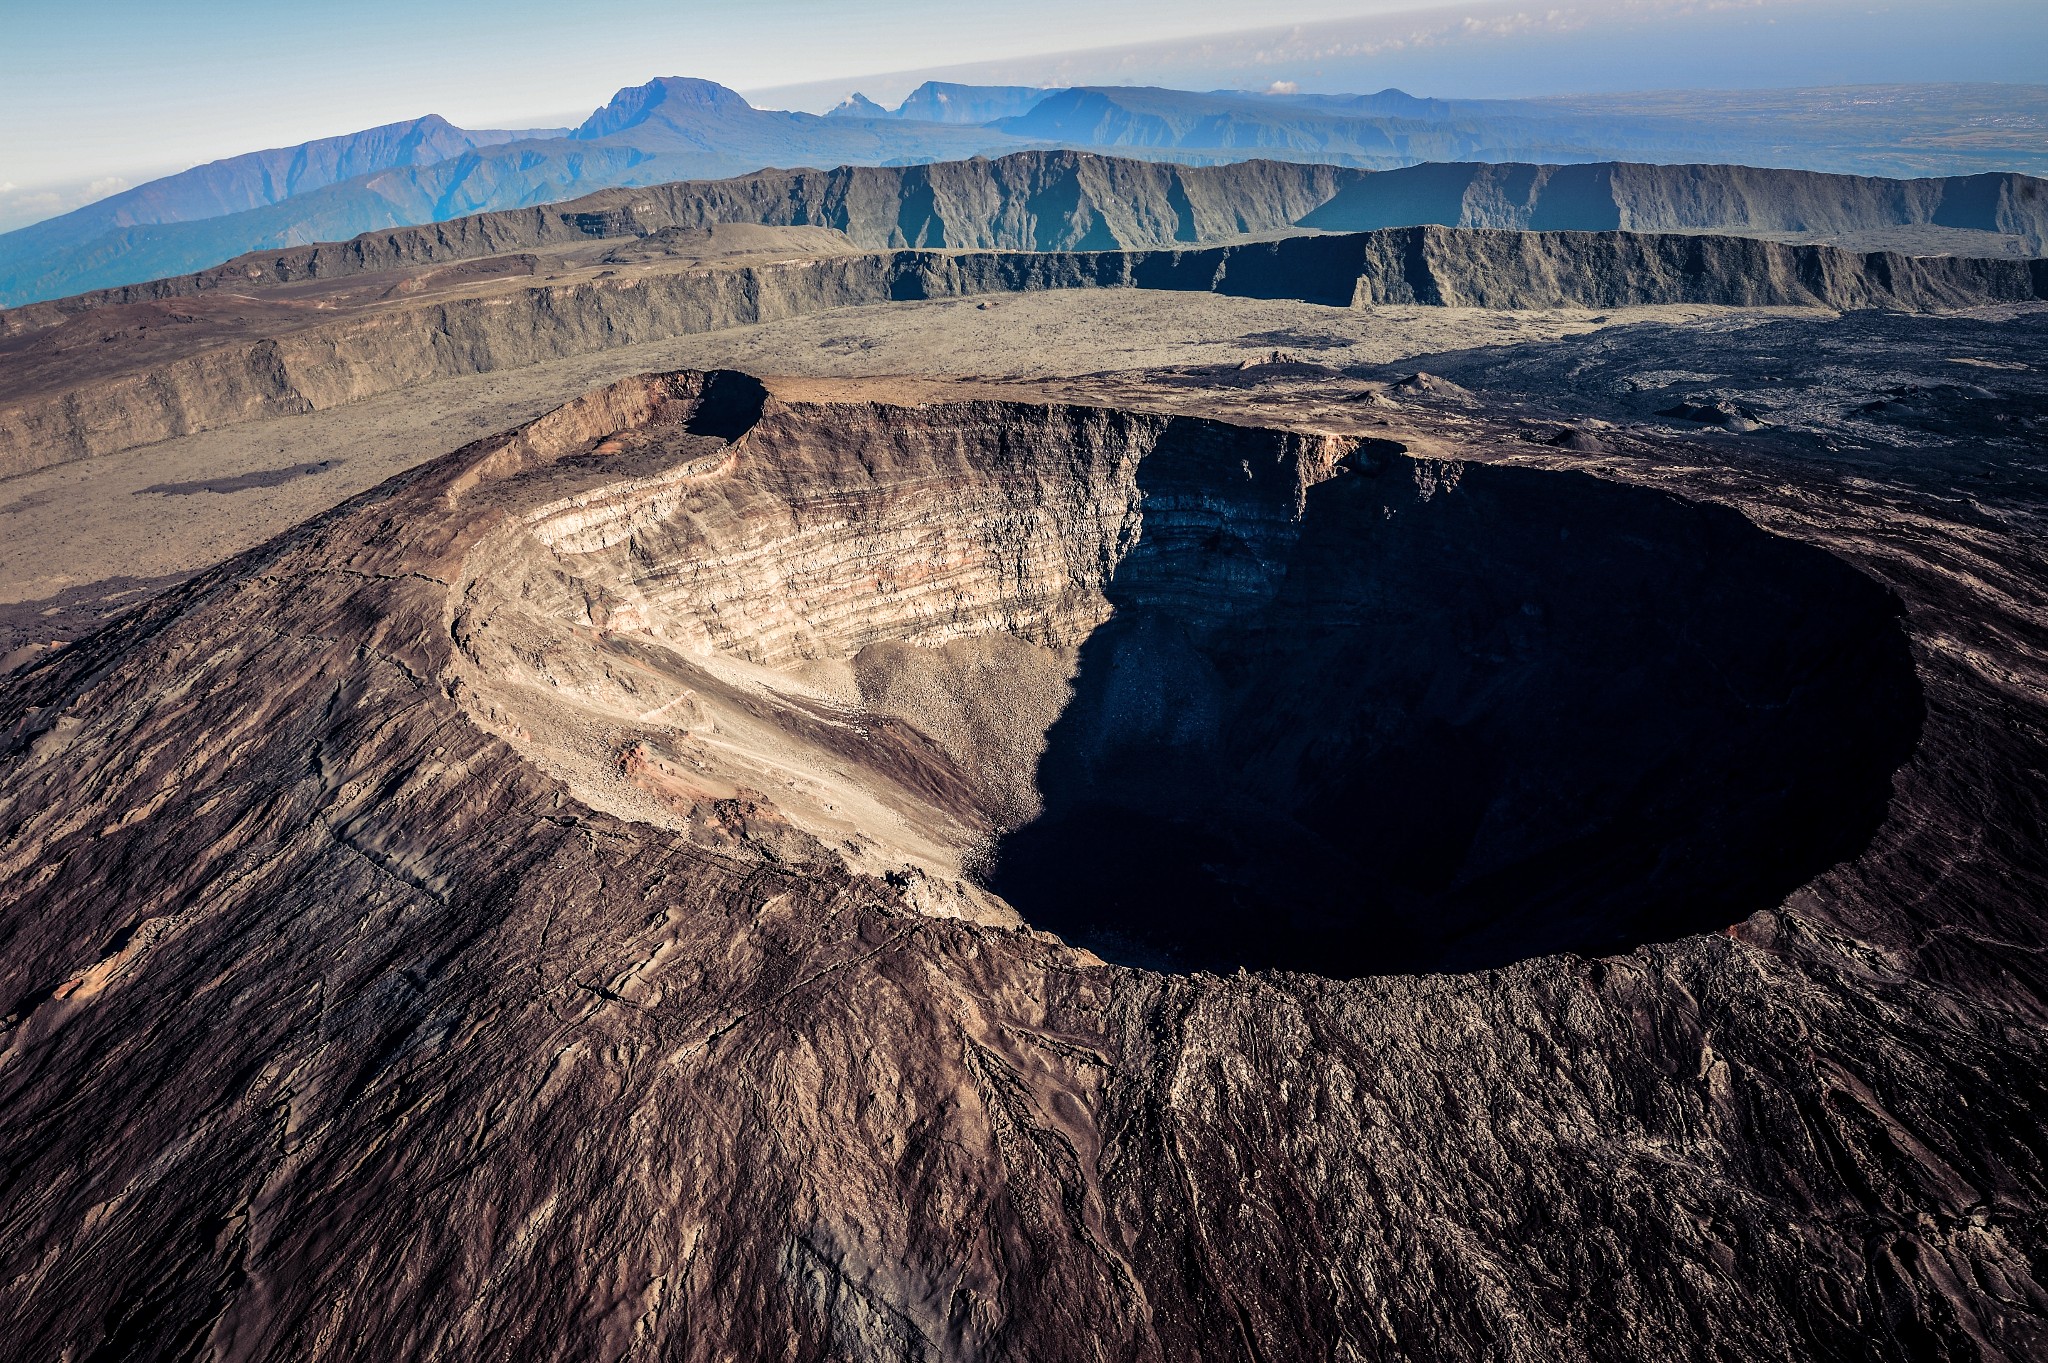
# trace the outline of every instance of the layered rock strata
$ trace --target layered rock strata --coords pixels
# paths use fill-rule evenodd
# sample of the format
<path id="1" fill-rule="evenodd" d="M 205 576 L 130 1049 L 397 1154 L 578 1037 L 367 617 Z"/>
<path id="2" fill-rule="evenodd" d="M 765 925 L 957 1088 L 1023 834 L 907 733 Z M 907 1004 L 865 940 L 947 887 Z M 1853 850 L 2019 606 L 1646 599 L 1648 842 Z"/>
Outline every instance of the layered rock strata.
<path id="1" fill-rule="evenodd" d="M 62 332 L 18 337 L 10 344 L 19 384 L 31 392 L 0 409 L 0 473 L 40 467 L 240 421 L 320 409 L 416 383 L 847 306 L 1047 289 L 1127 287 L 1199 291 L 1350 306 L 1390 303 L 1501 308 L 1614 307 L 1661 303 L 1933 310 L 2048 298 L 2048 261 L 1900 256 L 1734 238 L 1624 233 L 1525 233 L 1424 227 L 1190 250 L 1074 253 L 905 251 L 708 268 L 598 273 L 559 283 L 523 286 L 499 280 L 476 295 L 418 304 L 358 307 L 333 320 L 277 319 L 260 339 L 222 342 L 81 383 L 70 377 L 110 314 L 78 317 Z M 93 352 L 95 366 L 118 359 Z"/>

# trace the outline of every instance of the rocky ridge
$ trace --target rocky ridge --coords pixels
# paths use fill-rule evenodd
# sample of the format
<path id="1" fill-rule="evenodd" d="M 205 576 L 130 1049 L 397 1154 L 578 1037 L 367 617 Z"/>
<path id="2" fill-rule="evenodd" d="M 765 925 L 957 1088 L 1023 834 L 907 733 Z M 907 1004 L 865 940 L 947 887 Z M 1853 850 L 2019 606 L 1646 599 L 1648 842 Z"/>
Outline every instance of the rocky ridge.
<path id="1" fill-rule="evenodd" d="M 1902 181 L 1734 166 L 1426 164 L 1378 173 L 1336 166 L 1255 160 L 1220 166 L 1180 166 L 1067 151 L 1036 151 L 930 165 L 765 171 L 721 181 L 693 181 L 603 191 L 566 202 L 493 212 L 244 256 L 203 271 L 0 312 L 0 335 L 54 323 L 91 307 L 356 275 L 725 222 L 834 228 L 869 248 L 916 247 L 1051 251 L 1136 249 L 1207 243 L 1298 228 L 1344 231 L 1415 225 L 1516 229 L 1835 233 L 1918 226 L 1984 232 L 1987 249 L 1999 238 L 2025 238 L 2036 253 L 2048 231 L 2048 189 L 2035 177 L 2006 174 Z"/>
<path id="2" fill-rule="evenodd" d="M 1350 307 L 1392 303 L 1495 308 L 1614 307 L 1660 303 L 1934 310 L 2048 298 L 2048 262 L 1845 252 L 1834 248 L 1688 235 L 1544 233 L 1413 228 L 1352 235 L 1304 237 L 1205 249 L 1074 253 L 906 251 L 783 259 L 761 264 L 663 267 L 658 253 L 639 271 L 587 269 L 562 283 L 523 284 L 539 262 L 511 256 L 477 275 L 480 288 L 419 302 L 261 316 L 207 345 L 190 338 L 161 358 L 138 344 L 141 360 L 122 369 L 102 327 L 120 311 L 78 317 L 67 329 L 29 332 L 10 341 L 16 394 L 0 394 L 0 471 L 20 471 L 257 417 L 325 408 L 428 379 L 507 368 L 654 339 L 863 304 L 1069 288 L 1198 290 Z M 82 384 L 76 378 L 81 349 L 103 373 Z"/>

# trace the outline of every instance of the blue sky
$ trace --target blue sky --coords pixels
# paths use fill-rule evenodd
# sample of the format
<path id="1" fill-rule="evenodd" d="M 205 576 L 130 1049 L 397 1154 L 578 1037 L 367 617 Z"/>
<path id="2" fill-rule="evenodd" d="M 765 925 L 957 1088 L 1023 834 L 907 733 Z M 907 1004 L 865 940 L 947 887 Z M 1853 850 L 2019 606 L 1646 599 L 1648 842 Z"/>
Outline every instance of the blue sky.
<path id="1" fill-rule="evenodd" d="M 466 126 L 524 126 L 524 119 L 582 117 L 621 87 L 661 75 L 698 75 L 742 89 L 1133 41 L 1281 21 L 1312 20 L 1433 3 L 1426 0 L 1281 0 L 1269 8 L 1212 0 L 1045 0 L 994 5 L 935 0 L 614 0 L 595 7 L 554 0 L 352 0 L 346 5 L 277 4 L 274 0 L 83 0 L 0 0 L 0 179 L 23 184 L 206 159 L 436 112 Z"/>
<path id="2" fill-rule="evenodd" d="M 599 8 L 536 0 L 354 0 L 346 6 L 277 5 L 273 0 L 103 0 L 99 3 L 0 0 L 0 219 L 22 220 L 27 195 L 62 196 L 63 204 L 217 157 L 435 112 L 474 127 L 574 122 L 620 87 L 666 74 L 705 76 L 765 97 L 771 107 L 824 107 L 846 88 L 893 100 L 925 73 L 1036 83 L 1151 83 L 1250 89 L 1288 80 L 1310 89 L 1376 89 L 1393 83 L 1426 95 L 1527 94 L 1641 88 L 1772 86 L 1917 80 L 2048 80 L 2048 0 L 1540 0 L 1526 7 L 1494 0 L 1048 0 L 995 4 L 942 0 L 610 0 Z"/>

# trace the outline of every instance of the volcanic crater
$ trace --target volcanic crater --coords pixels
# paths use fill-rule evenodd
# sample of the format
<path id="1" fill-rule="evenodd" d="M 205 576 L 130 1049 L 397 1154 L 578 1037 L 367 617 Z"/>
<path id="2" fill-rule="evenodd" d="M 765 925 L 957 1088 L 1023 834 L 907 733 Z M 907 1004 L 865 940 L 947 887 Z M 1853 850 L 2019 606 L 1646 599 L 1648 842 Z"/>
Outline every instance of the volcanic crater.
<path id="1" fill-rule="evenodd" d="M 833 859 L 886 878 L 926 911 L 1049 931 L 1110 961 L 1170 971 L 1280 968 L 1330 976 L 1477 969 L 1566 950 L 1600 956 L 1737 923 L 1865 847 L 1921 729 L 1922 699 L 1894 597 L 1829 552 L 1768 534 L 1735 511 L 1575 473 L 1416 458 L 1395 441 L 1292 433 L 1182 416 L 999 400 L 918 401 L 870 384 L 777 382 L 720 372 L 655 375 L 614 386 L 521 431 L 505 447 L 513 476 L 450 492 L 507 512 L 468 551 L 448 622 L 465 706 L 592 806 L 796 864 Z"/>

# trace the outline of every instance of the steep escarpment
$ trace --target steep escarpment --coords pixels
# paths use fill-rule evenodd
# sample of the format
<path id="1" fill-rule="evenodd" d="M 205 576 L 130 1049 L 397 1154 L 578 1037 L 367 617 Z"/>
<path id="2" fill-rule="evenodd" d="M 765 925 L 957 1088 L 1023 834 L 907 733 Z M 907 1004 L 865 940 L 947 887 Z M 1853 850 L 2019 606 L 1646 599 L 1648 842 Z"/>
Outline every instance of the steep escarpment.
<path id="1" fill-rule="evenodd" d="M 201 1350 L 258 1359 L 402 1355 L 751 1357 L 768 1340 L 798 1360 L 1641 1357 L 2029 1357 L 2043 1340 L 2044 1122 L 2038 847 L 1958 820 L 1958 805 L 2038 804 L 2040 698 L 1949 661 L 1953 637 L 1993 664 L 2017 646 L 1928 601 L 1904 620 L 1861 572 L 1724 510 L 1572 474 L 1422 461 L 1370 443 L 1032 403 L 898 404 L 882 395 L 676 374 L 620 385 L 410 473 L 175 591 L 0 686 L 0 1082 L 11 1176 L 0 1188 L 0 1323 L 62 1355 Z M 1167 791 L 1200 770 L 1258 781 L 1239 796 L 1390 853 L 1375 883 L 1442 853 L 1446 780 L 1489 770 L 1523 820 L 1527 871 L 1597 870 L 1537 904 L 1546 917 L 1620 874 L 1668 888 L 1781 856 L 1847 860 L 1724 932 L 1470 973 L 1344 978 L 1335 961 L 1230 975 L 1102 964 L 915 858 L 912 835 L 1057 809 L 1047 779 L 1091 752 Z M 976 692 L 1077 641 L 1038 751 L 962 746 Z M 1330 749 L 1254 724 L 1234 752 L 1208 727 L 1269 651 L 1307 666 L 1270 718 L 1353 719 Z M 1912 738 L 1883 721 L 1928 675 L 1929 728 L 2012 745 L 1990 766 L 1959 744 L 1880 772 Z M 1143 861 L 1259 891 L 1229 839 L 1137 845 Z M 1533 753 L 1518 732 L 1550 687 L 1589 741 Z M 997 814 L 982 776 L 1021 756 L 1045 810 Z M 1292 635 L 1292 592 L 1327 593 L 1338 646 Z M 1883 823 L 1872 840 L 1807 838 L 1849 804 Z M 1705 780 L 1675 806 L 1683 769 L 1764 763 L 1754 785 Z M 1264 783 L 1321 763 L 1371 776 L 1357 788 Z M 1922 953 L 1879 935 L 1913 915 L 1954 929 Z M 1918 534 L 1993 534 L 1926 501 Z M 1470 848 L 1513 862 L 1483 816 Z M 1818 502 L 1809 467 L 1768 467 Z M 984 707 L 1043 717 L 1039 692 Z M 1610 838 L 1567 836 L 1606 808 Z"/>
<path id="2" fill-rule="evenodd" d="M 869 248 L 930 247 L 1043 251 L 1143 249 L 1303 228 L 1347 232 L 1416 225 L 1517 229 L 1831 233 L 1930 225 L 2038 240 L 2048 233 L 2048 187 L 2035 178 L 2014 174 L 1899 180 L 1732 166 L 1426 164 L 1388 171 L 1258 160 L 1219 166 L 1180 166 L 1059 150 L 905 167 L 843 166 L 834 170 L 775 170 L 719 181 L 691 181 L 605 191 L 563 203 L 495 212 L 245 256 L 194 274 L 104 290 L 0 313 L 0 334 L 45 325 L 89 307 L 368 273 L 727 222 L 834 228 Z M 62 286 L 47 280 L 14 297 L 49 296 Z"/>
<path id="3" fill-rule="evenodd" d="M 1337 305 L 1388 303 L 1523 309 L 1689 303 L 1725 306 L 1891 307 L 1919 311 L 2034 300 L 2048 292 L 2048 262 L 1850 252 L 1823 246 L 1794 246 L 1745 238 L 1625 232 L 1523 232 L 1422 227 L 1327 237 L 1295 238 L 1199 251 L 1126 253 L 1116 281 L 1149 288 L 1204 288 L 1243 296 L 1286 297 Z"/>
<path id="4" fill-rule="evenodd" d="M 1735 165 L 1667 165 L 1609 162 L 1572 165 L 1437 163 L 1377 173 L 1345 186 L 1297 224 L 1326 230 L 1353 231 L 1417 224 L 1533 230 L 1601 230 L 1808 233 L 1848 233 L 1884 227 L 1934 225 L 2039 239 L 2048 233 L 2048 182 L 2017 174 L 1897 179 Z"/>
<path id="5" fill-rule="evenodd" d="M 831 170 L 769 170 L 725 180 L 696 180 L 598 192 L 569 202 L 470 215 L 331 242 L 242 256 L 209 270 L 0 312 L 0 333 L 43 324 L 86 307 L 364 274 L 506 253 L 729 223 L 830 227 L 871 248 L 936 247 L 1038 250 L 1096 250 L 1203 241 L 1286 228 L 1363 171 L 1259 161 L 1219 167 L 1188 168 L 1071 152 L 1024 152 L 1000 157 L 897 167 L 848 165 Z"/>
<path id="6" fill-rule="evenodd" d="M 575 279 L 529 286 L 484 276 L 478 293 L 425 303 L 360 305 L 346 313 L 263 314 L 207 344 L 148 351 L 125 366 L 101 325 L 120 314 L 88 314 L 61 328 L 13 337 L 5 345 L 13 391 L 0 390 L 0 471 L 16 471 L 125 448 L 233 422 L 328 407 L 435 378 L 484 372 L 697 332 L 861 304 L 1067 288 L 1137 288 L 1204 291 L 1342 306 L 1388 303 L 1525 309 L 1673 303 L 1932 310 L 2048 297 L 2048 262 L 1862 253 L 1736 238 L 1620 233 L 1523 233 L 1415 228 L 1183 250 L 1055 253 L 910 251 L 789 260 L 749 266 L 671 269 L 585 271 Z"/>

